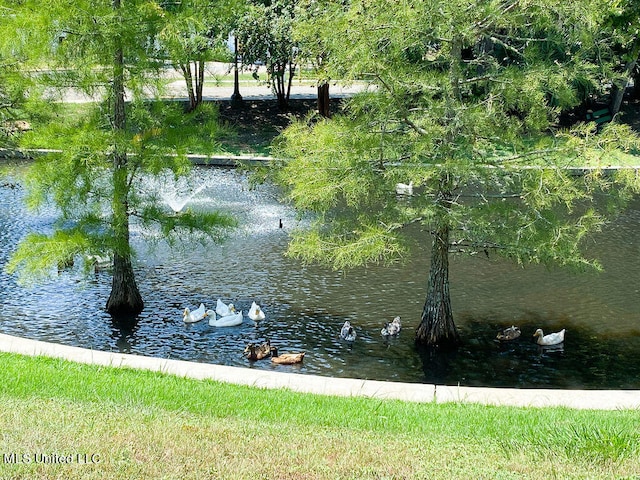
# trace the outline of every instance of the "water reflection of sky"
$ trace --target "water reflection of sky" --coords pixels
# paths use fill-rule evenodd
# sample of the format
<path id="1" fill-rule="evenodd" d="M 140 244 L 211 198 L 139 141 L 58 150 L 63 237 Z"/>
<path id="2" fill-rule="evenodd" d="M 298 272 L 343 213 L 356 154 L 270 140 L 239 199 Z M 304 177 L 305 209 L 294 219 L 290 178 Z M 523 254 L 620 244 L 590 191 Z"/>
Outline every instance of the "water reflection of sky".
<path id="1" fill-rule="evenodd" d="M 606 270 L 603 274 L 575 274 L 541 267 L 521 268 L 496 258 L 456 257 L 451 262 L 451 289 L 454 314 L 466 344 L 456 353 L 434 358 L 427 352 L 417 352 L 412 342 L 426 292 L 428 237 L 406 264 L 389 267 L 374 266 L 345 274 L 314 266 L 304 266 L 283 256 L 288 230 L 299 223 L 293 210 L 277 202 L 277 192 L 267 185 L 250 190 L 246 176 L 233 170 L 197 168 L 192 183 L 181 186 L 183 195 L 199 189 L 185 208 L 218 208 L 235 213 L 241 226 L 221 244 L 187 244 L 172 250 L 161 244 L 150 246 L 135 226 L 133 238 L 138 252 L 136 275 L 146 306 L 135 327 L 128 331 L 113 323 L 104 310 L 112 279 L 106 271 L 84 279 L 77 271 L 65 272 L 51 282 L 31 289 L 18 286 L 14 278 L 0 272 L 0 332 L 86 347 L 241 366 L 326 375 L 415 382 L 430 381 L 476 385 L 627 387 L 640 388 L 640 205 L 638 201 L 590 245 L 591 252 L 600 258 Z M 22 190 L 0 187 L 0 263 L 4 264 L 13 246 L 29 230 L 47 231 L 53 218 L 51 211 L 32 216 L 21 209 Z M 218 297 L 245 311 L 254 300 L 262 305 L 268 318 L 256 325 L 246 317 L 242 326 L 218 330 L 203 322 L 185 326 L 181 314 L 185 306 L 213 305 Z M 250 364 L 241 355 L 246 342 L 268 339 L 285 351 L 306 350 L 304 365 L 295 367 L 273 366 L 267 361 Z M 538 326 L 548 331 L 567 327 L 567 340 L 562 351 L 540 351 L 529 337 Z M 519 325 L 524 333 L 519 342 L 501 347 L 493 341 L 497 329 L 513 324 Z M 399 338 L 386 341 L 379 334 L 381 326 L 396 315 L 402 316 L 404 329 Z M 340 341 L 337 335 L 344 320 L 352 321 L 359 336 L 353 346 Z"/>

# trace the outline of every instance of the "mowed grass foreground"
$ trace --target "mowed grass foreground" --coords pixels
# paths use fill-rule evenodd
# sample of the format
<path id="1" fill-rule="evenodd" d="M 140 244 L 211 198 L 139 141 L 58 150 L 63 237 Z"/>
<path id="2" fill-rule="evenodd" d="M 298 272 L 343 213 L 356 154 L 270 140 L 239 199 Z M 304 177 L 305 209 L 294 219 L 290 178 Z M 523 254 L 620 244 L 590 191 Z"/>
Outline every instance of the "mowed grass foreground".
<path id="1" fill-rule="evenodd" d="M 468 404 L 422 404 L 361 398 L 341 398 L 262 389 L 189 379 L 152 372 L 84 365 L 54 359 L 0 353 L 1 370 L 0 393 L 0 479 L 359 479 L 462 478 L 467 479 L 640 478 L 640 411 L 579 411 L 561 408 L 525 408 L 491 407 Z"/>

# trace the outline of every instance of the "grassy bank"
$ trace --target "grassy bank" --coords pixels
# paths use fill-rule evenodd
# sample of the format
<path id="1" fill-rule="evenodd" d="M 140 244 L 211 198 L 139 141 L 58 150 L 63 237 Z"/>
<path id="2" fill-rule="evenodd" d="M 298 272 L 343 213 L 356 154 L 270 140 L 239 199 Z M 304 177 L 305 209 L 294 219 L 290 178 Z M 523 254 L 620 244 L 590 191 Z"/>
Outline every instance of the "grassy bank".
<path id="1" fill-rule="evenodd" d="M 0 388 L 0 479 L 35 478 L 112 478 L 135 479 L 162 478 L 340 479 L 345 478 L 500 478 L 504 479 L 591 478 L 640 478 L 640 411 L 594 412 L 563 409 L 527 409 L 455 404 L 419 404 L 358 398 L 338 398 L 300 394 L 279 390 L 267 390 L 179 378 L 157 373 L 81 365 L 59 360 L 0 354 L 3 370 Z M 71 463 L 61 463 L 60 458 L 69 458 Z"/>
<path id="2" fill-rule="evenodd" d="M 158 108 L 157 117 L 163 119 L 162 134 L 157 139 L 168 145 L 177 145 L 179 150 L 188 153 L 215 155 L 270 155 L 273 139 L 291 122 L 292 118 L 301 118 L 315 108 L 316 100 L 292 99 L 288 110 L 282 112 L 274 98 L 264 100 L 246 100 L 239 104 L 233 104 L 228 100 L 205 102 L 196 112 L 184 113 L 186 105 L 178 102 L 167 102 L 163 108 Z M 65 149 L 68 145 L 68 137 L 76 133 L 94 112 L 96 105 L 91 103 L 62 103 L 51 106 L 52 112 L 43 112 L 31 121 L 33 130 L 24 135 L 23 147 L 30 148 Z M 341 100 L 333 99 L 333 107 L 336 111 Z"/>

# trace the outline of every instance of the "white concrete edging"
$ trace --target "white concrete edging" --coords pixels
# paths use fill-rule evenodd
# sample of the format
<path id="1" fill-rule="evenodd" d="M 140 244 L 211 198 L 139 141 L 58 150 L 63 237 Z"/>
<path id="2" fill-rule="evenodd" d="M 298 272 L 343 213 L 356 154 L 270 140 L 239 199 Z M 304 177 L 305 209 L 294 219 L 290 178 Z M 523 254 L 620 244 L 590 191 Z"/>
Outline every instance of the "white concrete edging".
<path id="1" fill-rule="evenodd" d="M 537 407 L 560 406 L 577 409 L 599 409 L 606 410 L 629 409 L 640 409 L 640 390 L 563 390 L 462 387 L 325 377 L 315 375 L 297 374 L 227 366 L 93 350 L 27 339 L 0 333 L 0 351 L 25 355 L 58 358 L 80 363 L 114 367 L 124 367 L 158 372 L 195 379 L 207 379 L 235 384 L 274 389 L 285 388 L 296 392 L 340 396 L 360 396 L 382 399 L 394 399 L 413 402 L 462 402 L 501 406 Z"/>

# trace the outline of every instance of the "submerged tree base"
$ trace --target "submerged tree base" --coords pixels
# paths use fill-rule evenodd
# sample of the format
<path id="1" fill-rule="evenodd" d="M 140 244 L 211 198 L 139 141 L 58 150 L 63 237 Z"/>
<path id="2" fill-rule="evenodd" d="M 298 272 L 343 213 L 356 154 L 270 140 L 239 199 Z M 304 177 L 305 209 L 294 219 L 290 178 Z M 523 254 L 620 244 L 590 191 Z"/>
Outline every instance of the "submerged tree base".
<path id="1" fill-rule="evenodd" d="M 456 348 L 461 342 L 453 318 L 449 287 L 449 264 L 448 259 L 449 237 L 449 225 L 443 224 L 438 229 L 433 238 L 427 297 L 423 309 L 421 321 L 416 331 L 416 344 L 428 347 L 443 348 Z"/>
<path id="2" fill-rule="evenodd" d="M 415 343 L 417 347 L 429 349 L 434 349 L 438 351 L 443 351 L 456 350 L 462 343 L 462 342 L 457 332 L 453 335 L 439 338 L 435 336 L 425 336 L 421 328 L 422 324 L 417 328 Z"/>
<path id="3" fill-rule="evenodd" d="M 132 265 L 129 259 L 115 254 L 114 261 L 114 267 L 112 287 L 111 293 L 106 305 L 106 309 L 112 316 L 117 317 L 132 315 L 136 315 L 143 310 L 144 304 L 136 283 Z"/>
<path id="4" fill-rule="evenodd" d="M 450 298 L 442 298 L 431 303 L 428 298 L 423 311 L 421 323 L 417 326 L 415 343 L 419 346 L 444 350 L 449 350 L 456 349 L 461 343 L 461 339 L 454 323 L 451 311 Z M 428 305 L 437 301 L 439 305 Z"/>
<path id="5" fill-rule="evenodd" d="M 116 294 L 112 293 L 107 302 L 106 309 L 111 316 L 116 317 L 120 317 L 134 315 L 134 316 L 140 313 L 144 308 L 144 303 L 138 291 L 127 290 L 120 294 Z"/>

